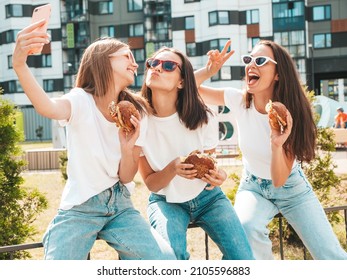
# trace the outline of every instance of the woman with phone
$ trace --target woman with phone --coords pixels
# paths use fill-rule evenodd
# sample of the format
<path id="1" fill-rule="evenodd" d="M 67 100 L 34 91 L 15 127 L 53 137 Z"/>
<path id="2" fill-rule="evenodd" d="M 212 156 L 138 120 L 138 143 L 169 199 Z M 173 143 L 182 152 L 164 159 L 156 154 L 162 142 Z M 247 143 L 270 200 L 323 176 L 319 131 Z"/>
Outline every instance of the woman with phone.
<path id="1" fill-rule="evenodd" d="M 137 259 L 175 259 L 172 249 L 149 225 L 134 207 L 131 201 L 132 180 L 137 171 L 138 162 L 146 131 L 148 106 L 145 100 L 129 91 L 128 86 L 133 83 L 138 66 L 128 46 L 114 38 L 106 38 L 97 40 L 84 51 L 76 78 L 75 86 L 69 93 L 57 98 L 50 98 L 37 82 L 26 63 L 28 55 L 34 49 L 49 43 L 49 37 L 47 33 L 36 30 L 46 23 L 42 20 L 25 28 L 18 33 L 13 58 L 13 67 L 26 94 L 38 113 L 45 117 L 57 120 L 67 128 L 68 165 L 67 170 L 68 178 L 63 192 L 58 213 L 50 224 L 44 236 L 45 259 L 76 260 L 87 259 L 88 254 L 97 238 L 104 240 L 118 252 L 120 258 L 124 260 Z M 133 103 L 141 114 L 142 119 L 132 116 L 131 121 L 135 128 L 134 132 L 129 133 L 117 128 L 109 112 L 108 106 L 112 101 L 118 102 L 122 100 L 127 100 Z"/>

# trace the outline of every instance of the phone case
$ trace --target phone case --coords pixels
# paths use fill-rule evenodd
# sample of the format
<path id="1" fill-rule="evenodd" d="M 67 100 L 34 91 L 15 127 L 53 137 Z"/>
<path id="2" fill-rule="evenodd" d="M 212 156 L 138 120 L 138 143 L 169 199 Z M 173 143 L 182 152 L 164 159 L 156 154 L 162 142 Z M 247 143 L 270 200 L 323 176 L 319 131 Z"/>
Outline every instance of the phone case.
<path id="1" fill-rule="evenodd" d="M 34 9 L 32 16 L 32 23 L 34 23 L 44 19 L 46 20 L 46 23 L 35 30 L 42 32 L 46 32 L 47 31 L 48 23 L 50 18 L 51 12 L 51 4 L 45 4 L 47 5 L 40 6 Z M 29 54 L 39 54 L 42 52 L 43 46 L 39 48 L 37 48 L 32 50 Z"/>

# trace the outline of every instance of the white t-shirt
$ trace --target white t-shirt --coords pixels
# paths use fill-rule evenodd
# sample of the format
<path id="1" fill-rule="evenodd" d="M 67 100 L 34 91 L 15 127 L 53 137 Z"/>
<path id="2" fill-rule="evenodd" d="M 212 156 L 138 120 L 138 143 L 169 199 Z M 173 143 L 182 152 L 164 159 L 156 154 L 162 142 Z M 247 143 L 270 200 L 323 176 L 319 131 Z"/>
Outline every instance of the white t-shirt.
<path id="1" fill-rule="evenodd" d="M 108 121 L 97 108 L 92 95 L 79 88 L 75 88 L 63 97 L 67 99 L 71 102 L 71 118 L 67 121 L 62 120 L 58 122 L 62 125 L 66 126 L 67 134 L 67 141 L 68 159 L 67 172 L 68 178 L 61 198 L 60 208 L 66 210 L 71 208 L 84 202 L 93 196 L 111 187 L 119 181 L 118 170 L 121 157 L 120 145 L 118 133 L 118 129 L 114 123 Z M 135 145 L 142 146 L 144 142 L 144 138 L 147 126 L 147 117 L 143 117 L 141 123 L 141 134 Z"/>
<path id="2" fill-rule="evenodd" d="M 159 171 L 163 169 L 174 159 L 181 156 L 187 156 L 191 151 L 198 150 L 202 151 L 215 148 L 218 144 L 218 128 L 216 118 L 210 115 L 208 124 L 205 124 L 195 130 L 190 130 L 186 128 L 179 118 L 178 114 L 176 113 L 168 117 L 164 117 L 160 118 L 152 115 L 148 117 L 148 126 L 145 146 L 143 148 L 143 152 L 153 171 Z M 175 176 L 167 186 L 159 191 L 158 194 L 165 195 L 168 202 L 177 203 L 185 202 L 198 196 L 205 187 L 206 183 L 199 179 L 186 179 L 180 176 Z"/>
<path id="3" fill-rule="evenodd" d="M 246 170 L 258 177 L 271 180 L 271 150 L 270 133 L 271 131 L 267 114 L 260 114 L 255 108 L 252 101 L 250 108 L 246 109 L 245 103 L 243 99 L 242 91 L 232 88 L 226 88 L 224 92 L 224 100 L 226 105 L 234 116 L 237 124 L 239 145 L 242 155 L 243 164 Z M 294 161 L 293 167 L 296 165 L 296 161 Z"/>

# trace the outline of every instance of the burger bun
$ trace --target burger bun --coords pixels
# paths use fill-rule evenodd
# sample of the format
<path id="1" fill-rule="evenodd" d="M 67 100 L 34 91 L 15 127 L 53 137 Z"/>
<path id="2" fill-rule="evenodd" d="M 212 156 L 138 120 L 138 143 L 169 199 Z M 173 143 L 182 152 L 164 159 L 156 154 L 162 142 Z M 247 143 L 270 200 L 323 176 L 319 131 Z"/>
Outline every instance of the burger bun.
<path id="1" fill-rule="evenodd" d="M 215 170 L 216 168 L 216 161 L 212 154 L 203 153 L 197 150 L 192 152 L 189 155 L 183 159 L 183 163 L 191 164 L 194 165 L 192 169 L 198 170 L 197 171 L 197 173 L 195 177 L 199 179 L 203 178 L 205 175 L 209 173 L 209 170 Z"/>
<path id="2" fill-rule="evenodd" d="M 113 101 L 110 103 L 109 107 L 109 111 L 112 118 L 115 122 L 117 127 L 124 129 L 124 130 L 129 133 L 136 129 L 135 128 L 133 124 L 131 123 L 130 119 L 132 115 L 133 115 L 139 119 L 140 115 L 133 103 L 130 102 L 125 100 L 123 100 L 117 103 Z"/>

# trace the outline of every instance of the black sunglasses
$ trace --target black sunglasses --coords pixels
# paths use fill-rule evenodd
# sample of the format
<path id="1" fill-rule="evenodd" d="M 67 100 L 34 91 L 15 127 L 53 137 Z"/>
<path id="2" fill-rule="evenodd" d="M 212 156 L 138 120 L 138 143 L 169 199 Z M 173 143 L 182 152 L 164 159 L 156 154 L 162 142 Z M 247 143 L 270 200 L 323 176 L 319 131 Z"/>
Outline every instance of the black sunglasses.
<path id="1" fill-rule="evenodd" d="M 178 67 L 180 70 L 181 72 L 181 69 L 180 64 L 174 61 L 166 60 L 155 59 L 149 58 L 151 59 L 147 59 L 146 63 L 146 67 L 148 68 L 152 68 L 156 67 L 161 64 L 163 70 L 168 72 L 172 72 Z"/>
<path id="2" fill-rule="evenodd" d="M 269 57 L 265 56 L 261 56 L 253 57 L 249 55 L 243 55 L 242 58 L 243 63 L 246 65 L 250 64 L 254 61 L 256 65 L 256 66 L 260 67 L 264 65 L 268 62 L 270 61 L 276 64 L 278 63 Z"/>

